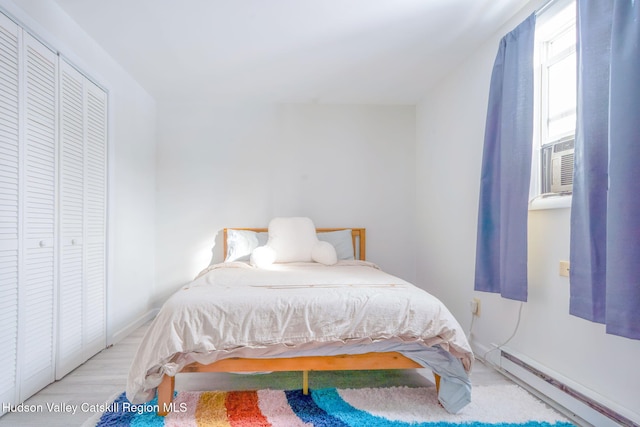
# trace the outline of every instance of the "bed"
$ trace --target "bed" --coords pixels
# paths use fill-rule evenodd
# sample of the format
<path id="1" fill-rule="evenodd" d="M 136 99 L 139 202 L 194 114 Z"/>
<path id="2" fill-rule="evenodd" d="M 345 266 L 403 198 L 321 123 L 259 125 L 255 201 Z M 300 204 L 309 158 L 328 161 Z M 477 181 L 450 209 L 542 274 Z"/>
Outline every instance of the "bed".
<path id="1" fill-rule="evenodd" d="M 462 329 L 446 307 L 432 295 L 366 261 L 366 230 L 362 228 L 313 229 L 313 238 L 316 246 L 335 250 L 335 259 L 276 262 L 260 265 L 247 255 L 248 248 L 254 255 L 274 241 L 271 222 L 269 228 L 236 228 L 223 230 L 225 262 L 211 265 L 167 300 L 147 331 L 132 363 L 127 384 L 127 397 L 133 403 L 145 403 L 158 395 L 158 414 L 165 416 L 172 407 L 176 375 L 185 372 L 253 372 L 302 371 L 302 390 L 308 392 L 308 371 L 429 368 L 434 373 L 440 403 L 448 412 L 457 413 L 470 401 L 471 386 L 468 375 L 473 362 L 473 355 Z M 238 241 L 253 234 L 253 242 L 238 245 Z M 299 239 L 299 229 L 287 237 Z M 239 245 L 244 250 L 241 257 L 237 252 Z"/>

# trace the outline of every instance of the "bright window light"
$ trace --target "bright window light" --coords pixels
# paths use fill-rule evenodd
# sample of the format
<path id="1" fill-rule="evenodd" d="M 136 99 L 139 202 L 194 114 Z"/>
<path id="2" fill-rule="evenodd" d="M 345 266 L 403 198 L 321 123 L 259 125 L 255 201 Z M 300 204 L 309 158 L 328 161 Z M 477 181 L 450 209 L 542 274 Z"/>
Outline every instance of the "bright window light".
<path id="1" fill-rule="evenodd" d="M 576 11 L 575 0 L 558 0 L 538 17 L 536 28 L 536 46 L 534 62 L 535 68 L 535 110 L 534 119 L 536 124 L 534 128 L 532 175 L 530 198 L 534 203 L 540 199 L 549 196 L 568 196 L 572 193 L 573 173 L 573 162 L 576 116 Z"/>

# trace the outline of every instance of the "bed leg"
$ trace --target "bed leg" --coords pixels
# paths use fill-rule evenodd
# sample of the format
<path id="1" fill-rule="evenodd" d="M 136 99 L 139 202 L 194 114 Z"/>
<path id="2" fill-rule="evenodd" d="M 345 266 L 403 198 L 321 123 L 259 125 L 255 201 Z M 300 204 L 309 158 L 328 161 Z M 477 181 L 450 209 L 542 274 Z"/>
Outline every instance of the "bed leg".
<path id="1" fill-rule="evenodd" d="M 439 394 L 440 382 L 441 376 L 437 374 L 434 371 L 433 375 L 434 375 L 436 390 L 437 395 Z"/>
<path id="2" fill-rule="evenodd" d="M 171 404 L 173 397 L 175 386 L 175 376 L 170 376 L 165 374 L 157 390 L 158 400 L 158 415 L 162 416 L 166 416 L 171 408 Z"/>
<path id="3" fill-rule="evenodd" d="M 308 371 L 304 370 L 306 371 L 301 372 L 303 373 L 303 395 L 308 395 L 309 393 L 309 386 L 308 375 Z"/>

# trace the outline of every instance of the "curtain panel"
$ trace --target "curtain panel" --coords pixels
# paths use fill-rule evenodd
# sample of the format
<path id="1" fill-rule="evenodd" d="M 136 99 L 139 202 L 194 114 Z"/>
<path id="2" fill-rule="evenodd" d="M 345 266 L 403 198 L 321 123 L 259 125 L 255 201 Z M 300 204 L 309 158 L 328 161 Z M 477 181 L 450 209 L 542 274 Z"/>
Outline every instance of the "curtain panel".
<path id="1" fill-rule="evenodd" d="M 570 257 L 570 313 L 592 321 L 606 324 L 607 333 L 640 340 L 640 78 L 640 4 L 630 1 L 578 0 L 578 37 L 577 44 L 578 72 L 577 119 L 574 178 L 571 218 Z"/>
<path id="2" fill-rule="evenodd" d="M 492 72 L 484 141 L 478 220 L 475 279 L 474 290 L 499 293 L 506 298 L 523 301 L 527 300 L 527 223 L 533 129 L 533 57 L 536 16 L 532 15 L 502 38 Z"/>

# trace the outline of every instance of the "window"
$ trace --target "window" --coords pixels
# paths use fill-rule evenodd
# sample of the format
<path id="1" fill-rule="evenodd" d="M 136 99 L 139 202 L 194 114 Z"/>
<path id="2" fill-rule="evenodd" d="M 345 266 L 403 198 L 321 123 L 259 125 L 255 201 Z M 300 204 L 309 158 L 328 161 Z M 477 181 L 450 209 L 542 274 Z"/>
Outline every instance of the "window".
<path id="1" fill-rule="evenodd" d="M 551 196 L 566 196 L 571 194 L 573 179 L 573 169 L 576 114 L 576 10 L 575 1 L 563 1 L 559 0 L 538 16 L 536 29 L 535 70 L 535 120 L 532 163 L 532 178 L 530 194 L 530 200 L 534 201 Z"/>

